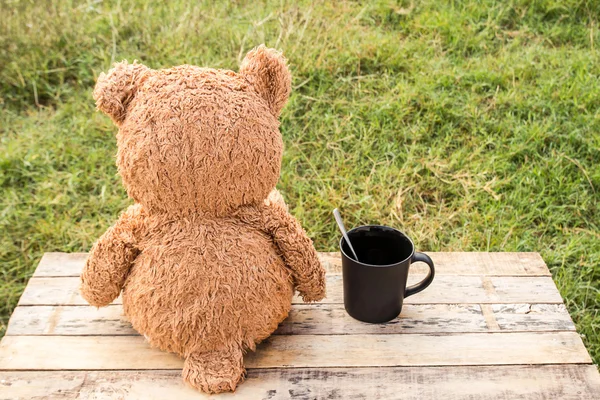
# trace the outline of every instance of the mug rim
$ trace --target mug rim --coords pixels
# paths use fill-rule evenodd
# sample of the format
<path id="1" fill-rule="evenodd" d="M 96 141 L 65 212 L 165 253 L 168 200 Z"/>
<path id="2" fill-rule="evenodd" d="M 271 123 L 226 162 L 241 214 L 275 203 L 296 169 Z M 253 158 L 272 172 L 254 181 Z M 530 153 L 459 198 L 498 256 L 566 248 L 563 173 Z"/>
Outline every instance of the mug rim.
<path id="1" fill-rule="evenodd" d="M 354 231 L 358 230 L 362 228 L 383 228 L 388 229 L 394 231 L 402 236 L 409 241 L 412 247 L 411 253 L 408 257 L 404 259 L 391 264 L 385 264 L 381 265 L 364 263 L 349 256 L 345 253 L 343 249 L 342 242 L 346 239 L 342 236 L 340 239 L 339 245 L 340 251 L 346 258 L 358 264 L 369 267 L 382 268 L 391 267 L 396 266 L 405 262 L 413 258 L 415 251 L 415 246 L 413 240 L 401 231 L 395 228 L 389 226 L 381 225 L 362 225 L 357 227 L 353 228 L 346 233 L 349 235 Z"/>

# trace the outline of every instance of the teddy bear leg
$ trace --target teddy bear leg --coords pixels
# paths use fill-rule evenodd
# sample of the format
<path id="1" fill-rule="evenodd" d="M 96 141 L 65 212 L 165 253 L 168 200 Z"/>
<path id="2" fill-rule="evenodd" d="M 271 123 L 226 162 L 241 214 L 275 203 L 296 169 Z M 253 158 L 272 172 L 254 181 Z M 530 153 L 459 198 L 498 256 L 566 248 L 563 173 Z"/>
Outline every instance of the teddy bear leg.
<path id="1" fill-rule="evenodd" d="M 238 384 L 244 380 L 246 372 L 243 363 L 243 353 L 239 348 L 215 351 L 201 352 L 191 353 L 185 360 L 182 374 L 184 381 L 193 387 L 207 393 L 218 393 L 235 390 Z"/>

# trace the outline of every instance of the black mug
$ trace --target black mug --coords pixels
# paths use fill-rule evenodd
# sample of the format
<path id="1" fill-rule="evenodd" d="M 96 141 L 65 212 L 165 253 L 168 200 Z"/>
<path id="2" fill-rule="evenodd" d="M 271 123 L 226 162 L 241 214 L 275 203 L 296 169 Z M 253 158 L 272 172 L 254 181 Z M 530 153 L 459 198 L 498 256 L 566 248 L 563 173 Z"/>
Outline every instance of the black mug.
<path id="1" fill-rule="evenodd" d="M 358 261 L 354 259 L 353 255 L 344 238 L 340 239 L 340 246 L 342 257 L 344 300 L 345 308 L 349 315 L 358 320 L 371 323 L 378 323 L 387 322 L 397 317 L 401 311 L 404 298 L 422 291 L 432 283 L 435 273 L 434 265 L 429 256 L 415 251 L 413 242 L 401 232 L 393 228 L 382 226 L 371 225 L 358 227 L 348 231 L 348 237 L 358 257 Z M 428 275 L 420 282 L 412 286 L 406 287 L 410 263 L 421 261 L 427 263 L 430 269 Z"/>

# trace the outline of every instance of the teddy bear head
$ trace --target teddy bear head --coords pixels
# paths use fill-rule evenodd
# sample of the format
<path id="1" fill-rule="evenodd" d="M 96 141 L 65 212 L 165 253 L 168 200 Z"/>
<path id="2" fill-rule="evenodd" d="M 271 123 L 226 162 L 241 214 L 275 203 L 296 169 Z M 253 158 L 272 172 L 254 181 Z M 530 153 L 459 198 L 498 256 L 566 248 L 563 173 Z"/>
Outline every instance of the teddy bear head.
<path id="1" fill-rule="evenodd" d="M 243 61 L 239 72 L 184 65 L 168 69 L 153 70 L 139 63 L 118 62 L 107 74 L 100 75 L 93 93 L 98 109 L 109 115 L 119 129 L 117 136 L 118 149 L 117 166 L 129 196 L 149 210 L 162 213 L 182 215 L 198 213 L 220 216 L 226 215 L 240 206 L 262 202 L 276 185 L 279 177 L 283 147 L 278 118 L 291 90 L 291 77 L 284 57 L 274 50 L 261 46 L 249 52 Z"/>

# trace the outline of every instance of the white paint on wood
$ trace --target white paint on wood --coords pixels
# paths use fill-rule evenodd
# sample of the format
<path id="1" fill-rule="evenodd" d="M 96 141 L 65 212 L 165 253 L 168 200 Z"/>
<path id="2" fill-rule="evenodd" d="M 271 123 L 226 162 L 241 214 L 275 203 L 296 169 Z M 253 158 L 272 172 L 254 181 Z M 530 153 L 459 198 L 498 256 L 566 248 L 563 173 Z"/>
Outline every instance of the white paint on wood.
<path id="1" fill-rule="evenodd" d="M 428 252 L 427 254 L 434 260 L 437 275 L 459 275 L 538 276 L 551 276 L 546 264 L 538 253 L 515 252 L 511 253 L 441 252 Z M 87 253 L 45 253 L 40 262 L 33 276 L 38 277 L 54 277 L 79 276 L 87 257 Z M 341 260 L 339 252 L 318 253 L 320 258 L 328 274 L 341 274 Z M 415 263 L 411 268 L 411 272 L 417 274 L 424 274 L 429 270 L 423 263 Z"/>
<path id="2" fill-rule="evenodd" d="M 79 276 L 88 257 L 88 253 L 74 253 L 46 252 L 42 257 L 32 277 L 75 277 Z M 341 259 L 339 253 L 319 253 L 319 258 L 323 266 L 327 272 L 332 274 L 341 273 Z"/>
<path id="3" fill-rule="evenodd" d="M 88 253 L 80 252 L 74 253 L 52 252 L 46 252 L 43 255 L 32 277 L 49 277 L 72 276 L 79 276 L 88 257 Z"/>
<path id="4" fill-rule="evenodd" d="M 491 305 L 487 304 L 482 304 L 481 306 L 481 310 L 483 314 L 487 327 L 490 331 L 496 331 L 500 329 L 493 312 Z"/>
<path id="5" fill-rule="evenodd" d="M 14 311 L 10 319 L 6 333 L 7 336 L 24 335 L 111 335 L 115 336 L 138 334 L 127 320 L 120 305 L 112 305 L 107 307 L 99 308 L 88 306 L 18 306 Z"/>
<path id="6" fill-rule="evenodd" d="M 481 365 L 569 363 L 591 363 L 590 357 L 576 332 L 553 332 L 549 333 L 483 333 L 435 335 L 416 334 L 412 335 L 275 335 L 259 346 L 257 351 L 246 356 L 245 361 L 248 368 L 402 366 Z M 5 336 L 0 344 L 0 365 L 6 370 L 59 370 L 130 369 L 180 369 L 183 363 L 177 356 L 150 348 L 141 336 Z"/>
<path id="7" fill-rule="evenodd" d="M 1 368 L 11 370 L 56 370 L 69 369 L 76 370 L 99 369 L 182 369 L 182 361 L 175 355 L 151 348 L 141 336 L 5 336 L 0 343 L 0 362 Z"/>
<path id="8" fill-rule="evenodd" d="M 562 299 L 551 277 L 485 277 L 494 287 L 494 292 L 485 287 L 481 277 L 465 276 L 436 276 L 431 286 L 422 292 L 410 297 L 405 300 L 405 304 L 453 304 L 468 303 L 472 304 L 491 303 L 537 303 L 562 304 Z M 85 300 L 79 295 L 78 290 L 80 282 L 78 277 L 60 277 L 56 278 L 31 278 L 20 300 L 18 305 L 86 305 Z M 320 302 L 326 304 L 343 303 L 343 296 L 342 277 L 338 275 L 329 275 L 327 279 L 327 298 Z M 300 296 L 295 296 L 293 300 L 294 304 L 302 304 Z M 117 298 L 113 304 L 121 304 L 121 299 Z M 409 285 L 419 278 L 409 279 Z"/>
<path id="9" fill-rule="evenodd" d="M 535 252 L 434 252 L 432 253 L 427 253 L 432 259 L 437 269 L 452 271 L 452 274 L 463 275 L 472 275 L 525 276 L 551 276 L 550 272 L 539 253 Z"/>
<path id="10" fill-rule="evenodd" d="M 301 399 L 386 399 L 420 400 L 424 399 L 471 400 L 507 400 L 518 399 L 527 400 L 550 399 L 573 400 L 596 400 L 600 391 L 600 376 L 593 365 L 544 365 L 538 366 L 415 367 L 299 369 L 258 370 L 249 368 L 247 379 L 235 392 L 216 396 L 209 396 L 185 386 L 178 371 L 98 371 L 80 372 L 76 371 L 42 372 L 37 371 L 0 373 L 0 399 L 30 399 L 34 398 L 107 400 L 116 398 L 124 400 L 142 399 L 149 400 L 176 399 L 180 400 L 217 398 L 230 399 L 269 399 L 273 400 L 294 398 Z"/>
<path id="11" fill-rule="evenodd" d="M 600 391 L 600 377 L 578 335 L 543 260 L 537 253 L 429 253 L 436 265 L 436 280 L 427 290 L 407 299 L 401 317 L 387 324 L 366 324 L 352 319 L 343 311 L 340 253 L 321 253 L 320 258 L 327 271 L 328 298 L 320 304 L 304 305 L 296 296 L 290 316 L 273 336 L 246 357 L 248 380 L 234 393 L 218 397 L 261 398 L 359 398 L 536 399 L 540 398 L 595 399 Z M 120 298 L 112 306 L 98 310 L 88 306 L 77 292 L 79 275 L 88 254 L 46 253 L 10 320 L 7 334 L 0 343 L 0 399 L 33 398 L 124 398 L 203 398 L 208 396 L 184 386 L 180 378 L 181 358 L 150 348 L 121 315 Z M 418 281 L 426 272 L 426 267 L 418 262 L 412 266 L 409 282 Z"/>
<path id="12" fill-rule="evenodd" d="M 385 324 L 369 324 L 358 321 L 349 316 L 341 304 L 318 304 L 314 305 L 294 305 L 288 317 L 274 334 L 334 334 L 419 333 L 468 332 L 481 332 L 486 331 L 485 323 L 479 305 L 405 305 L 400 317 Z M 15 309 L 9 323 L 6 335 L 111 335 L 116 336 L 137 334 L 125 317 L 119 304 L 99 309 L 85 306 L 20 306 Z"/>
<path id="13" fill-rule="evenodd" d="M 31 278 L 28 283 L 19 301 L 18 305 L 87 305 L 87 302 L 79 295 L 80 277 L 55 277 L 53 278 Z M 112 304 L 122 304 L 120 296 Z"/>
<path id="14" fill-rule="evenodd" d="M 82 398 L 78 396 L 80 395 L 84 385 L 87 373 L 80 371 L 29 371 L 25 372 L 7 371 L 0 370 L 0 400 L 17 400 L 50 399 L 61 400 Z M 104 398 L 108 398 L 99 393 Z"/>
<path id="15" fill-rule="evenodd" d="M 526 326 L 530 330 L 552 330 L 575 331 L 575 326 L 572 321 L 564 304 L 494 304 L 490 306 L 494 313 L 495 318 L 501 330 L 506 331 L 519 330 Z"/>
<path id="16" fill-rule="evenodd" d="M 573 331 L 575 328 L 564 305 L 554 304 L 471 305 L 463 304 L 454 305 L 436 304 L 405 304 L 399 317 L 385 324 L 369 324 L 358 321 L 349 316 L 341 304 L 324 304 L 306 305 L 293 305 L 289 316 L 274 334 L 389 334 L 483 332 L 512 331 Z M 5 335 L 65 335 L 69 336 L 86 335 L 138 335 L 124 316 L 120 305 L 113 305 L 99 309 L 88 306 L 19 306 L 14 310 Z M 492 329 L 485 324 L 491 313 L 495 321 Z M 488 309 L 489 315 L 482 314 L 482 309 Z"/>
<path id="17" fill-rule="evenodd" d="M 289 316 L 281 325 L 276 334 L 306 335 L 325 334 L 337 334 L 341 335 L 358 334 L 402 334 L 427 333 L 478 332 L 486 331 L 485 324 L 479 305 L 446 305 L 432 304 L 422 305 L 408 304 L 404 305 L 400 316 L 385 324 L 373 324 L 361 322 L 349 316 L 341 304 L 317 304 L 315 305 L 294 305 Z"/>
<path id="18" fill-rule="evenodd" d="M 319 336 L 318 340 L 309 336 L 273 336 L 254 353 L 250 354 L 246 359 L 247 365 L 255 367 L 325 367 L 348 366 L 423 366 L 468 365 L 533 364 L 558 363 L 588 363 L 592 361 L 582 344 L 580 337 L 574 332 L 559 332 L 555 333 L 481 333 L 445 335 L 375 335 Z M 314 359 L 318 359 L 318 365 L 314 365 Z"/>

